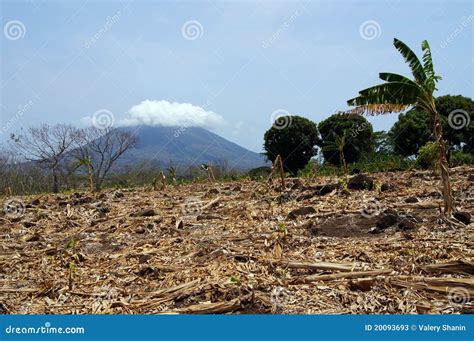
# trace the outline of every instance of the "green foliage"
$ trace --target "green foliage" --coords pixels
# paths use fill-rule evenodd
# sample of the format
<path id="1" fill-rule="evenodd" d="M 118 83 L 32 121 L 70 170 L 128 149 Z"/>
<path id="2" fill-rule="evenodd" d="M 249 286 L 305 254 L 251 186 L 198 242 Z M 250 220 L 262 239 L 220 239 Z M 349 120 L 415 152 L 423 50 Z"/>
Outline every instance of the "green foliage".
<path id="1" fill-rule="evenodd" d="M 269 160 L 273 162 L 279 154 L 282 158 L 283 164 L 285 171 L 295 174 L 306 165 L 311 158 L 316 154 L 316 146 L 319 141 L 317 125 L 313 122 L 305 118 L 298 116 L 289 116 L 278 119 L 285 120 L 288 124 L 284 126 L 273 125 L 264 135 L 264 144 L 265 154 Z"/>
<path id="2" fill-rule="evenodd" d="M 461 148 L 466 152 L 474 153 L 474 102 L 471 98 L 458 95 L 455 96 L 448 95 L 444 96 L 441 96 L 436 99 L 436 107 L 441 116 L 444 132 L 444 137 L 448 144 L 457 148 Z M 470 125 L 462 126 L 463 122 L 452 121 L 450 126 L 448 119 L 449 114 L 456 110 L 462 110 L 469 115 L 469 118 L 464 117 L 470 121 Z M 459 128 L 455 130 L 453 127 Z"/>
<path id="3" fill-rule="evenodd" d="M 347 163 L 352 163 L 358 161 L 363 154 L 369 153 L 374 150 L 374 135 L 372 125 L 362 116 L 354 114 L 334 114 L 325 120 L 319 123 L 318 127 L 321 137 L 321 139 L 318 145 L 322 147 L 322 152 L 325 160 L 334 165 L 340 166 L 341 161 L 339 156 L 339 152 L 326 147 L 332 145 L 339 145 L 337 139 L 346 136 L 344 143 L 343 150 L 344 156 Z"/>
<path id="4" fill-rule="evenodd" d="M 416 162 L 418 166 L 424 169 L 431 169 L 436 170 L 437 162 L 439 154 L 439 150 L 438 145 L 434 142 L 429 142 L 421 147 L 418 152 Z"/>
<path id="5" fill-rule="evenodd" d="M 349 165 L 349 171 L 353 173 L 356 169 L 366 173 L 385 172 L 394 171 L 401 171 L 409 169 L 413 167 L 414 162 L 406 159 L 399 155 L 388 153 L 371 153 L 366 155 L 365 155 L 357 162 Z"/>
<path id="6" fill-rule="evenodd" d="M 438 97 L 435 101 L 437 109 L 441 117 L 445 139 L 449 145 L 455 148 L 461 148 L 466 151 L 474 152 L 474 101 L 470 98 L 458 95 L 456 96 L 447 95 Z M 416 155 L 419 149 L 431 139 L 432 123 L 430 115 L 421 109 L 415 108 L 404 114 L 400 114 L 399 119 L 389 131 L 389 137 L 395 152 L 401 155 L 406 156 Z M 456 130 L 448 121 L 449 114 L 456 110 L 463 110 L 470 115 L 470 125 Z"/>
<path id="7" fill-rule="evenodd" d="M 474 154 L 464 152 L 460 150 L 453 152 L 450 159 L 450 166 L 453 167 L 464 165 L 473 165 L 474 163 Z"/>
<path id="8" fill-rule="evenodd" d="M 271 171 L 271 167 L 263 166 L 261 167 L 259 167 L 251 169 L 247 172 L 247 176 L 251 178 L 249 179 L 255 180 L 267 178 L 270 175 Z"/>
<path id="9" fill-rule="evenodd" d="M 393 151 L 403 156 L 407 156 L 416 155 L 420 148 L 427 143 L 431 135 L 431 127 L 430 116 L 424 112 L 417 109 L 413 109 L 404 114 L 400 114 L 398 121 L 393 126 L 388 133 L 390 141 L 393 147 Z"/>

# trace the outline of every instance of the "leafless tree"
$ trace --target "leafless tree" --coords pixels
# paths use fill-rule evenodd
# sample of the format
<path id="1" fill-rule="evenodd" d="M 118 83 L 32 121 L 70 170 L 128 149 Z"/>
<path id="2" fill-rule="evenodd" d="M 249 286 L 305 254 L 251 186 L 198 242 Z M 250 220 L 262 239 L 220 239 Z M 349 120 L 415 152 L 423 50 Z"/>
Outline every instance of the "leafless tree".
<path id="1" fill-rule="evenodd" d="M 53 179 L 53 192 L 59 192 L 59 177 L 60 169 L 63 161 L 71 150 L 77 137 L 78 130 L 70 125 L 60 124 L 52 126 L 47 124 L 43 124 L 38 127 L 31 127 L 17 135 L 11 134 L 11 141 L 16 152 L 20 155 L 27 161 L 31 161 L 36 163 L 50 171 Z"/>
<path id="2" fill-rule="evenodd" d="M 74 149 L 73 154 L 76 160 L 77 165 L 86 167 L 89 179 L 89 186 L 98 192 L 100 190 L 107 175 L 110 171 L 112 167 L 121 156 L 128 150 L 136 146 L 138 141 L 136 136 L 128 132 L 114 128 L 102 129 L 91 127 L 80 130 L 77 147 Z"/>

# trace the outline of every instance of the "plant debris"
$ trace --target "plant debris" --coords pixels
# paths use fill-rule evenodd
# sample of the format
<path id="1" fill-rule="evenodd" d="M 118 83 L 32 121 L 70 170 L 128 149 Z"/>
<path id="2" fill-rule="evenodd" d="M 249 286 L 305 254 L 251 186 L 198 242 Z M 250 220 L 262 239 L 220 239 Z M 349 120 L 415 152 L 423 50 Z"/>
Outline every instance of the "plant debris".
<path id="1" fill-rule="evenodd" d="M 430 194 L 440 187 L 439 178 L 431 172 L 372 173 L 369 178 L 361 174 L 347 184 L 347 178 L 319 177 L 312 179 L 286 179 L 285 185 L 246 180 L 223 183 L 212 182 L 151 188 L 122 189 L 97 193 L 53 194 L 36 197 L 14 198 L 15 205 L 0 214 L 0 314 L 158 314 L 163 313 L 192 314 L 241 313 L 341 314 L 354 313 L 402 314 L 421 313 L 451 314 L 473 311 L 474 282 L 472 278 L 474 249 L 473 226 L 461 215 L 449 220 L 440 218 L 441 198 Z M 474 168 L 465 166 L 451 169 L 453 187 L 458 210 L 472 215 L 474 183 L 468 181 Z"/>

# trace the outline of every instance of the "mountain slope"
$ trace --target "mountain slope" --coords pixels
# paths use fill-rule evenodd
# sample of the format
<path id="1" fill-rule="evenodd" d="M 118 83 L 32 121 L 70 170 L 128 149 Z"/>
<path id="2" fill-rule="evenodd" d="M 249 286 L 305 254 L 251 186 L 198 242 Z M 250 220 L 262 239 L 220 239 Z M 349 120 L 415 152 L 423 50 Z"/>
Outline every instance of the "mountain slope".
<path id="1" fill-rule="evenodd" d="M 181 128 L 179 127 L 165 127 L 135 126 L 137 127 L 118 128 L 130 132 L 137 136 L 139 140 L 137 147 L 126 152 L 120 161 L 122 165 L 148 161 L 152 164 L 164 166 L 171 161 L 176 164 L 191 165 L 200 165 L 203 163 L 210 163 L 222 160 L 227 160 L 231 168 L 242 170 L 263 166 L 267 164 L 265 160 L 264 156 L 246 149 L 215 134 L 205 129 L 196 127 Z"/>

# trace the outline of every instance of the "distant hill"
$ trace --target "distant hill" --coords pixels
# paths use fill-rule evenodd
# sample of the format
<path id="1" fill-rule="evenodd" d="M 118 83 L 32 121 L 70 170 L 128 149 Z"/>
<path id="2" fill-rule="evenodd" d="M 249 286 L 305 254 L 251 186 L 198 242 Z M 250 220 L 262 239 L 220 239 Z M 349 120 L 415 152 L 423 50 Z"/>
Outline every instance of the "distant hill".
<path id="1" fill-rule="evenodd" d="M 166 166 L 171 161 L 176 164 L 185 165 L 208 163 L 215 162 L 221 160 L 227 160 L 230 167 L 239 170 L 245 170 L 266 165 L 267 163 L 264 156 L 244 148 L 217 135 L 205 129 L 196 127 L 180 128 L 181 127 L 143 126 L 134 126 L 136 127 L 118 128 L 130 132 L 137 136 L 139 140 L 137 147 L 126 152 L 119 161 L 119 165 L 129 165 L 147 161 L 152 165 Z"/>

